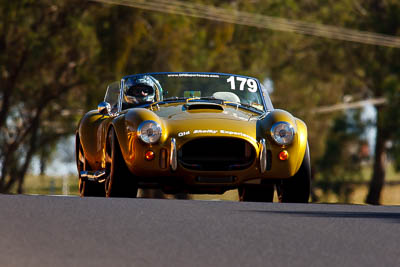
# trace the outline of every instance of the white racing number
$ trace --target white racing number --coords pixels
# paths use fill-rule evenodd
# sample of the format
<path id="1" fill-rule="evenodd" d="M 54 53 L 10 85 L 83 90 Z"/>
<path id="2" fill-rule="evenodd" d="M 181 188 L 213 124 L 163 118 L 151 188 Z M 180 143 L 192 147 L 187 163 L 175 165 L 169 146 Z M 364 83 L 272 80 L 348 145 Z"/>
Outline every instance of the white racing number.
<path id="1" fill-rule="evenodd" d="M 236 82 L 241 82 L 240 83 L 239 88 L 240 91 L 243 91 L 246 84 L 247 86 L 247 90 L 252 93 L 257 92 L 257 82 L 253 79 L 241 77 L 230 76 L 227 80 L 227 83 L 230 83 L 231 89 L 231 90 L 235 90 L 236 88 Z M 235 80 L 236 77 L 236 81 Z"/>

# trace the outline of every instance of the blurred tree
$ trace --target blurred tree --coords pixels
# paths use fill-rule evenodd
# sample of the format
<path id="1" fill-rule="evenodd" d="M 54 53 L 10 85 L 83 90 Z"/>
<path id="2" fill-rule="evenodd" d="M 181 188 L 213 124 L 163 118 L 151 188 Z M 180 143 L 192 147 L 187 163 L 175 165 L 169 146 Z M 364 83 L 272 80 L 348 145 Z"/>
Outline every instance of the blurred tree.
<path id="1" fill-rule="evenodd" d="M 392 130 L 398 121 L 397 112 L 399 84 L 399 50 L 370 46 L 299 35 L 182 16 L 142 10 L 121 6 L 106 5 L 80 1 L 30 0 L 9 1 L 0 0 L 0 65 L 0 192 L 8 192 L 13 184 L 18 183 L 18 191 L 22 192 L 22 181 L 32 158 L 36 153 L 45 163 L 60 137 L 73 133 L 75 125 L 83 110 L 96 106 L 103 96 L 106 84 L 126 74 L 156 71 L 202 71 L 231 72 L 254 76 L 272 81 L 274 90 L 272 96 L 275 107 L 287 109 L 306 121 L 309 129 L 309 140 L 313 165 L 321 158 L 325 158 L 335 147 L 332 142 L 345 138 L 342 144 L 351 144 L 350 137 L 341 135 L 338 131 L 342 118 L 335 114 L 318 114 L 316 108 L 341 102 L 344 94 L 351 94 L 357 99 L 373 96 L 388 96 L 389 102 L 386 106 L 378 107 L 378 131 L 374 175 L 371 184 L 369 203 L 378 203 L 384 172 L 382 161 L 387 140 L 393 140 L 393 153 L 400 150 Z M 199 0 L 199 2 L 234 10 L 239 10 L 306 21 L 335 25 L 396 35 L 399 31 L 400 5 L 394 0 L 381 1 L 371 0 L 365 2 L 348 0 L 308 1 L 278 0 L 266 1 L 222 0 Z"/>
<path id="2" fill-rule="evenodd" d="M 399 151 L 396 136 L 399 123 L 398 108 L 400 100 L 398 96 L 399 92 L 400 53 L 399 49 L 367 45 L 338 41 L 320 40 L 316 38 L 309 37 L 293 39 L 282 45 L 286 51 L 294 51 L 292 57 L 281 57 L 281 53 L 271 53 L 279 56 L 280 62 L 288 61 L 288 66 L 283 68 L 277 68 L 279 77 L 273 76 L 275 86 L 280 90 L 292 90 L 297 87 L 302 89 L 291 94 L 297 103 L 290 103 L 292 98 L 287 98 L 285 93 L 281 95 L 286 106 L 290 106 L 289 110 L 299 109 L 295 114 L 306 113 L 305 117 L 309 127 L 311 150 L 317 143 L 317 149 L 310 154 L 317 158 L 323 156 L 323 151 L 329 152 L 335 147 L 330 145 L 332 136 L 325 138 L 334 114 L 327 117 L 312 112 L 313 108 L 304 108 L 316 105 L 322 106 L 341 101 L 341 97 L 345 94 L 351 94 L 354 100 L 363 100 L 369 98 L 387 97 L 388 101 L 385 105 L 376 107 L 377 113 L 376 127 L 377 133 L 374 151 L 373 173 L 371 178 L 369 192 L 365 202 L 372 204 L 379 204 L 385 176 L 387 144 L 390 140 L 394 145 L 392 153 Z M 378 0 L 358 1 L 344 0 L 340 1 L 303 1 L 295 3 L 291 1 L 286 1 L 271 3 L 280 17 L 285 13 L 284 17 L 316 22 L 391 35 L 398 35 L 400 31 L 400 3 L 395 0 L 382 1 Z M 281 97 L 274 95 L 278 104 Z M 313 51 L 306 49 L 308 42 Z M 299 95 L 306 95 L 310 98 L 303 98 Z M 346 169 L 351 173 L 351 165 Z M 303 45 L 304 49 L 297 50 Z M 323 148 L 326 141 L 327 147 Z M 393 157 L 398 158 L 397 153 Z M 285 37 L 277 41 L 282 41 Z"/>
<path id="3" fill-rule="evenodd" d="M 317 164 L 320 178 L 316 180 L 315 186 L 321 189 L 325 194 L 334 193 L 341 202 L 348 203 L 350 199 L 350 195 L 354 189 L 354 184 L 362 181 L 361 165 L 365 156 L 361 154 L 361 149 L 365 142 L 363 135 L 365 129 L 365 125 L 360 118 L 361 110 L 351 110 L 341 114 L 335 118 L 334 123 L 327 136 L 326 143 L 326 148 L 323 156 L 319 159 Z"/>
<path id="4" fill-rule="evenodd" d="M 16 184 L 18 193 L 22 193 L 24 178 L 33 157 L 38 150 L 45 151 L 44 147 L 51 145 L 61 136 L 71 133 L 82 103 L 76 99 L 82 99 L 85 93 L 82 86 L 89 84 L 88 77 L 89 70 L 94 67 L 88 64 L 95 51 L 92 50 L 95 39 L 85 24 L 85 11 L 89 3 L 78 1 L 24 0 L 14 1 L 0 0 L 0 7 L 0 69 L 0 146 L 1 150 L 0 159 L 0 192 L 9 192 L 12 186 Z"/>
<path id="5" fill-rule="evenodd" d="M 379 204 L 382 189 L 384 185 L 387 153 L 387 143 L 396 136 L 397 129 L 400 122 L 398 114 L 399 99 L 398 94 L 400 87 L 399 79 L 400 71 L 400 49 L 381 47 L 374 47 L 362 45 L 355 45 L 352 47 L 347 47 L 346 55 L 348 66 L 348 79 L 358 85 L 358 90 L 366 97 L 384 97 L 388 100 L 386 105 L 376 106 L 377 115 L 376 126 L 377 131 L 374 152 L 373 172 L 370 183 L 369 190 L 366 200 L 368 204 Z M 400 32 L 400 5 L 399 1 L 393 0 L 382 1 L 378 0 L 363 1 L 362 6 L 360 1 L 355 1 L 350 12 L 354 15 L 353 23 L 358 29 L 392 35 L 398 35 Z"/>

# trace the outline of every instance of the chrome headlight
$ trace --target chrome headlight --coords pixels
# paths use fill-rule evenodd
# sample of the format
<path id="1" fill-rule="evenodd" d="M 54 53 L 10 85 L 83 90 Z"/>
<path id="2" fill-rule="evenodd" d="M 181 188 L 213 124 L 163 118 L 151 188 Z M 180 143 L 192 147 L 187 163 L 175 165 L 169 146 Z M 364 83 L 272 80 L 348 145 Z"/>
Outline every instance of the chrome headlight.
<path id="1" fill-rule="evenodd" d="M 151 120 L 146 120 L 148 121 L 143 121 L 139 126 L 137 132 L 138 137 L 144 142 L 150 144 L 156 143 L 160 138 L 162 133 L 162 130 L 160 125 L 156 122 Z"/>
<path id="2" fill-rule="evenodd" d="M 275 142 L 280 145 L 287 145 L 291 144 L 294 138 L 294 130 L 292 126 L 287 122 L 278 122 L 273 125 L 271 129 L 271 135 Z"/>

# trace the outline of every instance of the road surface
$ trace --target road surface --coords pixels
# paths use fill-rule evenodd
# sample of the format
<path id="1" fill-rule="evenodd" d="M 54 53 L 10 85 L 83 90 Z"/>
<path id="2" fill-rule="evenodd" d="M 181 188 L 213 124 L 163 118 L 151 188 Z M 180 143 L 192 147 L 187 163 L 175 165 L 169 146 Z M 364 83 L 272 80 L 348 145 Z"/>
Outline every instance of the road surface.
<path id="1" fill-rule="evenodd" d="M 187 266 L 383 266 L 400 266 L 400 206 L 327 205 L 319 204 L 243 203 L 224 201 L 165 200 L 149 199 L 113 199 L 43 196 L 0 195 L 0 266 Z"/>

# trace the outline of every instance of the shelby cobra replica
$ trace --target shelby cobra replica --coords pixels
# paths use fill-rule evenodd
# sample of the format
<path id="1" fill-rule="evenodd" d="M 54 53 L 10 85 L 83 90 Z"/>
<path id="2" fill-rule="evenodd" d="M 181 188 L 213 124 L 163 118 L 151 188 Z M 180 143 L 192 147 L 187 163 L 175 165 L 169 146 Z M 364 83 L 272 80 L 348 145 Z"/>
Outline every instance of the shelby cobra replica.
<path id="1" fill-rule="evenodd" d="M 108 86 L 104 101 L 99 104 L 97 110 L 93 110 L 84 115 L 79 123 L 76 135 L 76 158 L 79 175 L 79 190 L 81 196 L 136 197 L 138 188 L 160 188 L 166 193 L 222 193 L 230 189 L 238 189 L 240 201 L 272 202 L 276 187 L 278 199 L 283 202 L 308 202 L 310 193 L 310 160 L 307 139 L 307 128 L 304 122 L 284 110 L 274 109 L 266 90 L 256 78 L 237 75 L 217 73 L 148 73 L 123 77 L 120 82 L 116 82 Z"/>

